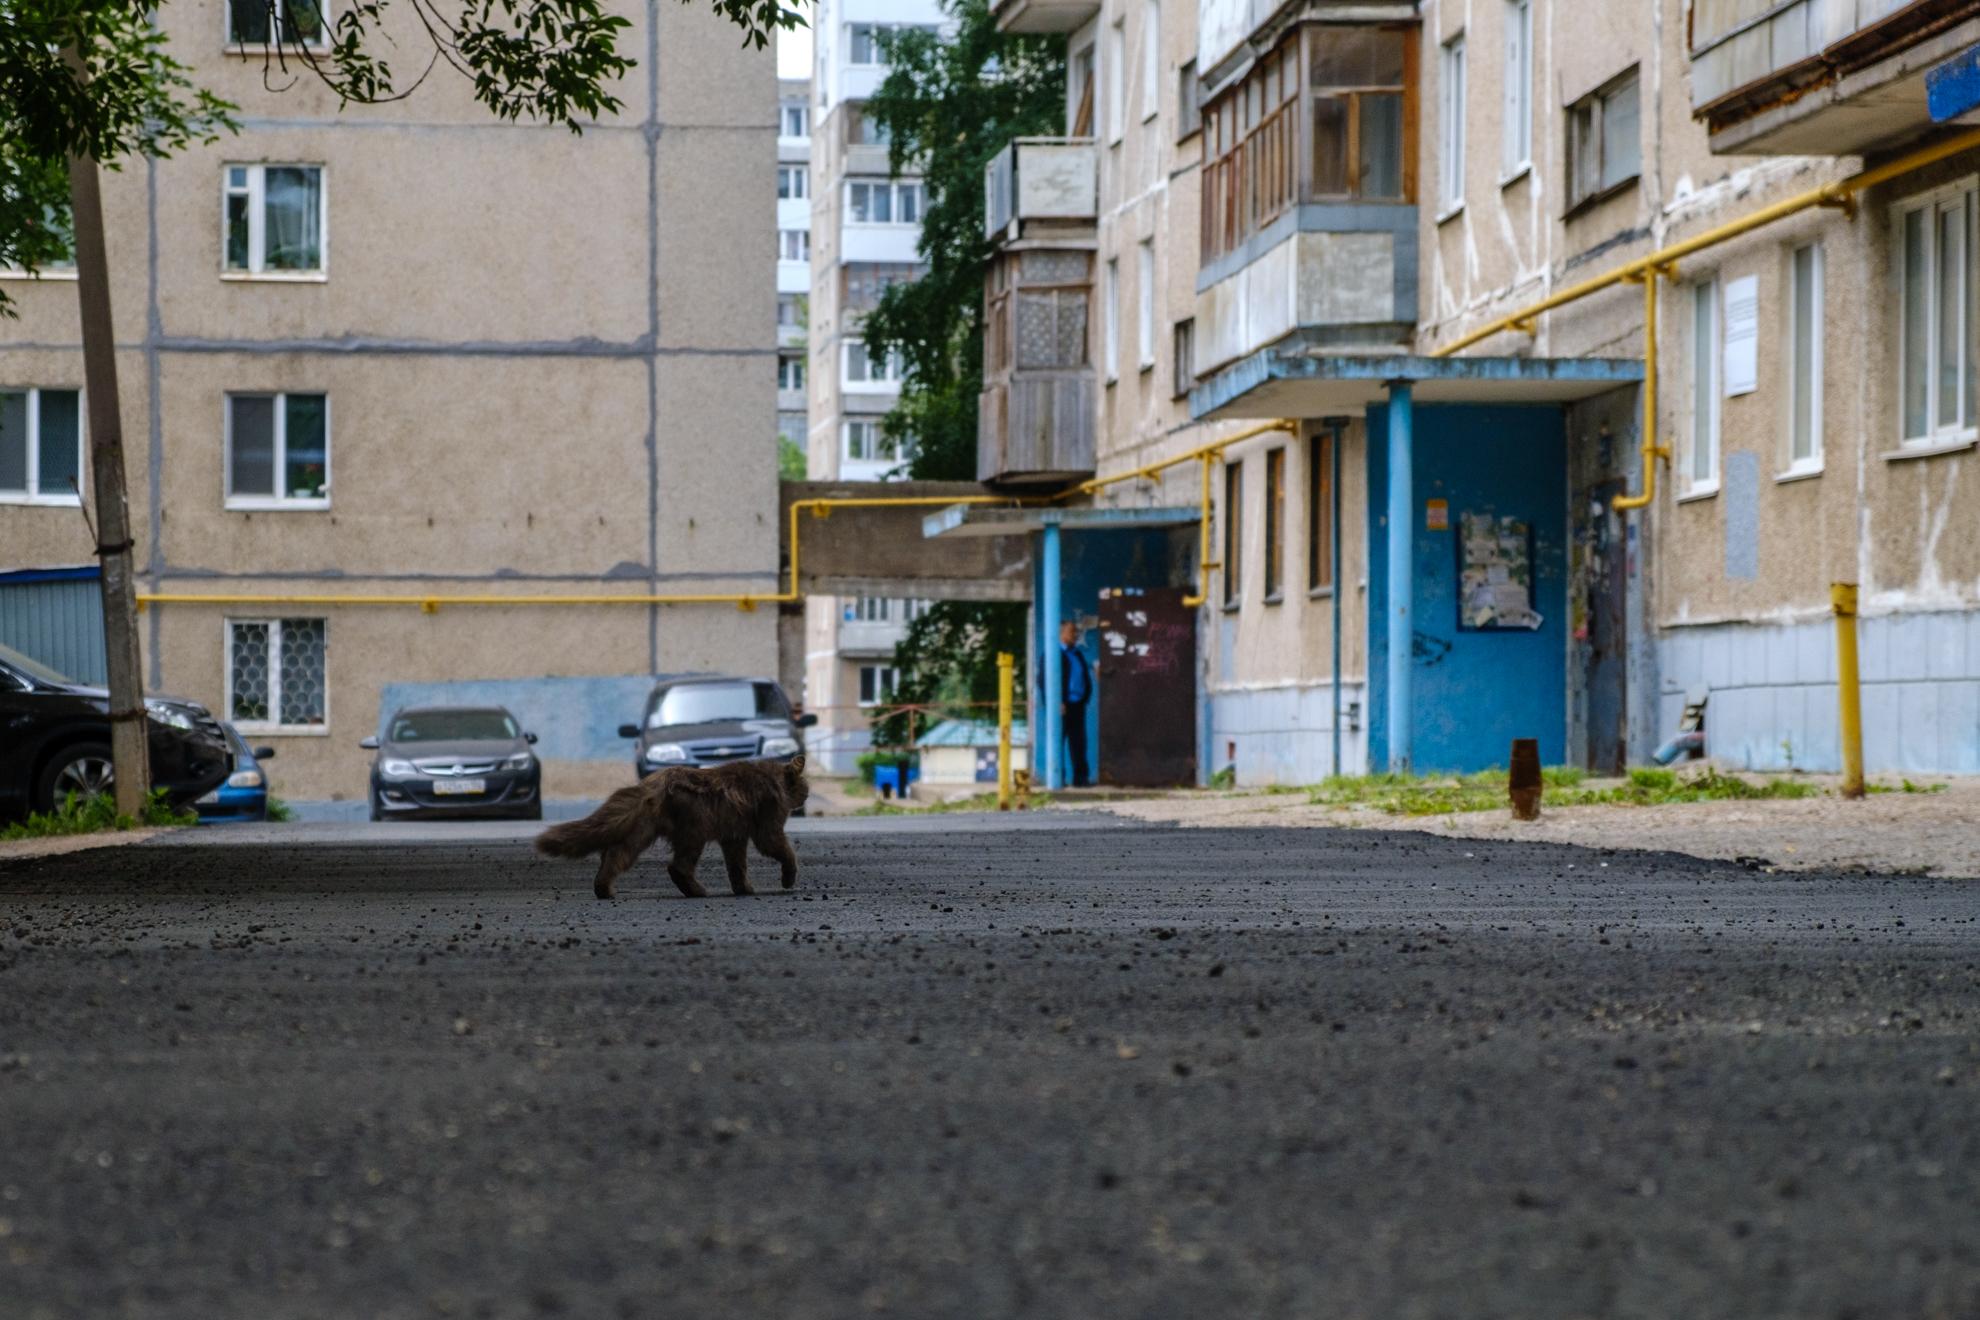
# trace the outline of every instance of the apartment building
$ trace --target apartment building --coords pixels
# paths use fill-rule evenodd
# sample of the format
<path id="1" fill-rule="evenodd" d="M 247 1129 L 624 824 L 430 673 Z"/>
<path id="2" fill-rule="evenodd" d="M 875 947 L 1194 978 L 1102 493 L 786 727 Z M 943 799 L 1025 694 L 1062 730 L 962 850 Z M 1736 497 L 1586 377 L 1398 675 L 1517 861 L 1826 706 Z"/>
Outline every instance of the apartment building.
<path id="1" fill-rule="evenodd" d="M 781 78 L 778 86 L 776 294 L 777 298 L 777 429 L 780 457 L 786 443 L 802 455 L 808 443 L 807 394 L 808 353 L 806 340 L 810 291 L 811 224 L 810 80 Z"/>
<path id="2" fill-rule="evenodd" d="M 868 483 L 903 472 L 909 453 L 882 432 L 881 422 L 899 398 L 903 367 L 898 357 L 877 361 L 866 352 L 860 324 L 887 286 L 919 276 L 917 245 L 925 197 L 922 181 L 912 173 L 892 175 L 887 137 L 862 107 L 886 75 L 883 36 L 906 26 L 938 27 L 944 19 L 936 0 L 820 0 L 813 17 L 815 71 L 810 283 L 809 474 L 813 480 Z M 920 603 L 877 594 L 815 597 L 806 606 L 805 703 L 820 718 L 808 741 L 813 754 L 832 772 L 848 772 L 870 741 L 867 731 L 871 710 L 891 698 L 895 683 L 894 650 Z"/>
<path id="3" fill-rule="evenodd" d="M 1536 0 L 1152 4 L 1005 0 L 998 20 L 1017 31 L 1069 31 L 1069 135 L 1093 134 L 1097 199 L 1091 278 L 1076 285 L 1097 370 L 1089 450 L 1018 397 L 1023 364 L 985 363 L 1009 397 L 985 400 L 984 476 L 1003 482 L 1092 480 L 1090 512 L 1039 517 L 1039 627 L 1099 617 L 1101 773 L 1108 778 L 1108 678 L 1143 668 L 1105 617 L 1122 591 L 1180 606 L 1196 631 L 1171 647 L 1195 669 L 1197 774 L 1230 768 L 1241 781 L 1309 781 L 1335 768 L 1466 769 L 1504 763 L 1512 737 L 1537 737 L 1545 759 L 1608 771 L 1646 760 L 1689 699 L 1706 698 L 1709 750 L 1736 766 L 1833 770 L 1839 761 L 1829 583 L 1861 585 L 1868 764 L 1882 770 L 1980 770 L 1980 520 L 1958 485 L 1976 434 L 1968 415 L 1976 156 L 1949 123 L 1974 111 L 1946 89 L 1980 38 L 1980 6 L 1874 0 L 1591 6 Z M 1019 144 L 990 196 L 1011 198 L 989 299 L 1026 296 L 1025 254 L 1066 235 L 1070 144 Z M 1887 163 L 1892 176 L 1748 227 L 1742 218 Z M 1695 250 L 1582 295 L 1575 286 L 1694 239 Z M 1914 169 L 1907 154 L 1949 139 L 1962 150 Z M 1645 408 L 1670 460 L 1642 461 Z M 1164 359 L 1187 410 L 1159 405 Z"/>
<path id="4" fill-rule="evenodd" d="M 773 396 L 762 387 L 773 351 L 767 271 L 776 89 L 770 54 L 740 48 L 734 27 L 703 7 L 625 5 L 638 65 L 617 89 L 626 111 L 577 135 L 494 120 L 458 80 L 437 75 L 404 102 L 348 108 L 309 78 L 266 79 L 257 34 L 229 29 L 248 10 L 202 0 L 160 12 L 172 52 L 240 110 L 239 134 L 103 177 L 140 592 L 147 686 L 198 698 L 277 751 L 276 786 L 289 799 L 363 798 L 369 756 L 358 745 L 396 705 L 438 700 L 503 701 L 539 736 L 549 795 L 590 793 L 630 779 L 630 747 L 615 734 L 661 671 L 774 672 L 775 612 L 646 601 L 654 595 L 774 591 L 777 561 Z M 69 475 L 88 489 L 76 285 L 54 274 L 9 282 L 21 319 L 0 323 L 0 568 L 92 572 L 92 544 Z M 23 638 L 46 624 L 2 611 Z M 617 603 L 543 603 L 599 595 Z"/>

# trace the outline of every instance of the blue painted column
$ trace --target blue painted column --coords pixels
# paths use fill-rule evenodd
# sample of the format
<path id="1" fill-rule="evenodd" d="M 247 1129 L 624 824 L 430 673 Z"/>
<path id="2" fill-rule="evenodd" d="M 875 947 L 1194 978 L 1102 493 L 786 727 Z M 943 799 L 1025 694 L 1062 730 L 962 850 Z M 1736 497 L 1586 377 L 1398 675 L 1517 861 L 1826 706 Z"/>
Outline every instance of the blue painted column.
<path id="1" fill-rule="evenodd" d="M 1413 427 L 1413 389 L 1408 383 L 1394 382 L 1389 385 L 1387 456 L 1388 497 L 1386 554 L 1388 627 L 1386 708 L 1389 771 L 1407 774 L 1411 767 L 1412 723 L 1413 561 L 1414 505 L 1412 471 Z"/>
<path id="2" fill-rule="evenodd" d="M 1034 730 L 1034 751 L 1039 753 L 1043 787 L 1054 790 L 1063 787 L 1063 733 L 1060 701 L 1063 690 L 1062 662 L 1058 638 L 1062 620 L 1060 527 L 1048 521 L 1042 528 L 1041 613 L 1040 645 L 1043 653 L 1041 704 L 1042 745 L 1035 739 L 1040 730 Z"/>

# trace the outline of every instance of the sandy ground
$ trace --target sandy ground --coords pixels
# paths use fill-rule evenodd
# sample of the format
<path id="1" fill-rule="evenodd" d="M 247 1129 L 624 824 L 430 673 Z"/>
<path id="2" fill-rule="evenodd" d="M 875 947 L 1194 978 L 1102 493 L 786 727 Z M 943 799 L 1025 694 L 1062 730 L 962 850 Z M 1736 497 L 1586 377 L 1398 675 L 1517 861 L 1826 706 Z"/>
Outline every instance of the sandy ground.
<path id="1" fill-rule="evenodd" d="M 1875 793 L 1855 803 L 1831 795 L 1797 800 L 1725 801 L 1647 807 L 1597 806 L 1549 809 L 1538 822 L 1515 822 L 1502 810 L 1419 817 L 1392 816 L 1373 809 L 1311 806 L 1303 793 L 1184 792 L 1124 800 L 1071 801 L 1062 796 L 1055 808 L 1098 808 L 1129 819 L 1191 827 L 1323 826 L 1418 830 L 1448 837 L 1562 842 L 1589 846 L 1665 850 L 1714 859 L 1760 858 L 1770 868 L 1785 870 L 1835 870 L 1980 879 L 1980 780 L 1935 777 L 1923 782 L 1946 784 L 1944 791 L 1929 793 Z M 1810 780 L 1833 790 L 1834 779 L 1811 775 Z"/>
<path id="2" fill-rule="evenodd" d="M 46 857 L 95 848 L 125 845 L 149 839 L 166 831 L 156 828 L 139 828 L 126 831 L 109 831 L 91 834 L 5 840 L 0 840 L 0 861 Z"/>

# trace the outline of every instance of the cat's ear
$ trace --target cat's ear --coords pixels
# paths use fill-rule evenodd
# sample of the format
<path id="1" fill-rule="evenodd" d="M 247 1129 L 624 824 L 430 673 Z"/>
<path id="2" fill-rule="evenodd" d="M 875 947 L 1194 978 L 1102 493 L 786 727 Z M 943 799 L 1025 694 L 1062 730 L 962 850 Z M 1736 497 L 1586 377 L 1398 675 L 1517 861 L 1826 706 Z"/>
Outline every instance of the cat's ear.
<path id="1" fill-rule="evenodd" d="M 787 777 L 794 778 L 803 773 L 805 766 L 805 757 L 801 753 L 786 764 L 785 771 Z"/>

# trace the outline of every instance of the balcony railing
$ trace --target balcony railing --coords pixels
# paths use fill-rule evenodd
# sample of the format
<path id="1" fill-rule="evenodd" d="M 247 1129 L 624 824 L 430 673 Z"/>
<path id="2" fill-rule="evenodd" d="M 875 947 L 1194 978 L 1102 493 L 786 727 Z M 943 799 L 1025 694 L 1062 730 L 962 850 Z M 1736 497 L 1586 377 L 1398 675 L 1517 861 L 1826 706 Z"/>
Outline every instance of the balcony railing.
<path id="1" fill-rule="evenodd" d="M 1017 138 L 991 159 L 985 171 L 985 233 L 990 238 L 1014 238 L 1027 223 L 1040 222 L 1055 225 L 1094 225 L 1098 216 L 1098 159 L 1096 145 L 1091 138 Z"/>

